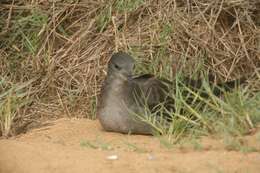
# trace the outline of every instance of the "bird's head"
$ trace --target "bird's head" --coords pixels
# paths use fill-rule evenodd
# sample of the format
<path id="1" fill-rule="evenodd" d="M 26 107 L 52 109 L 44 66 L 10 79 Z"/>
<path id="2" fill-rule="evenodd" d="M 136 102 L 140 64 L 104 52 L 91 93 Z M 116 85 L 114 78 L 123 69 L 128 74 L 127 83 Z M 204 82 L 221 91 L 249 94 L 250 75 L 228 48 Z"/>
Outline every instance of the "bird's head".
<path id="1" fill-rule="evenodd" d="M 114 54 L 113 54 L 108 64 L 108 75 L 119 76 L 125 79 L 128 79 L 126 78 L 131 77 L 133 70 L 135 61 L 134 61 L 133 57 L 132 57 L 126 53 L 122 52 L 118 52 Z"/>

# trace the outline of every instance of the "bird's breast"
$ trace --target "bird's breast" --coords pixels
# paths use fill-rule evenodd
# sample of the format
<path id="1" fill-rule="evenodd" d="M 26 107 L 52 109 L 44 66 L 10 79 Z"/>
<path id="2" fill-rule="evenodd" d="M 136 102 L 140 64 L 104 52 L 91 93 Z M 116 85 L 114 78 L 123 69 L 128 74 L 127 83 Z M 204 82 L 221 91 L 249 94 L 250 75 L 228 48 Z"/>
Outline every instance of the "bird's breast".
<path id="1" fill-rule="evenodd" d="M 114 83 L 109 85 L 104 86 L 101 92 L 100 103 L 100 104 L 97 111 L 99 120 L 104 129 L 110 131 L 116 131 L 123 128 L 128 128 L 124 125 L 126 125 L 129 118 L 128 114 L 127 105 L 125 94 L 126 94 L 127 90 L 124 86 L 125 85 L 119 85 L 118 83 Z"/>

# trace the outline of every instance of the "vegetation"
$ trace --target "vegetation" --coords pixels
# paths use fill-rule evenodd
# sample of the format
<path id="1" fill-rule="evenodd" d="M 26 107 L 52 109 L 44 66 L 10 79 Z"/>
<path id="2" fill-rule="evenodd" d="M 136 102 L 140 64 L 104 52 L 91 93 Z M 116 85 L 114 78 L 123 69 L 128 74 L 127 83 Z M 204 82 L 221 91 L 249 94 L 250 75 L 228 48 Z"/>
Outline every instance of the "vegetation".
<path id="1" fill-rule="evenodd" d="M 112 53 L 119 50 L 128 52 L 135 57 L 137 62 L 136 73 L 151 73 L 170 80 L 181 78 L 184 74 L 196 79 L 207 73 L 213 74 L 216 81 L 225 81 L 238 78 L 244 75 L 250 76 L 246 86 L 236 89 L 232 92 L 224 94 L 223 98 L 213 97 L 206 81 L 203 87 L 211 96 L 206 100 L 184 86 L 177 89 L 169 95 L 175 98 L 176 112 L 168 112 L 173 121 L 169 128 L 156 124 L 156 130 L 167 136 L 169 141 L 176 142 L 184 136 L 213 133 L 222 136 L 239 136 L 251 132 L 260 120 L 260 79 L 259 69 L 260 65 L 260 38 L 259 34 L 260 24 L 260 4 L 258 0 L 218 0 L 214 1 L 208 0 L 173 1 L 167 0 L 159 1 L 137 0 L 110 0 L 106 1 L 70 0 L 45 1 L 40 0 L 3 0 L 0 5 L 0 133 L 4 136 L 14 135 L 23 131 L 26 127 L 43 119 L 57 118 L 61 116 L 95 118 L 95 110 L 101 85 L 105 75 L 106 64 Z M 193 105 L 188 105 L 182 95 L 184 89 L 196 98 Z M 185 114 L 179 111 L 185 109 Z M 164 109 L 163 104 L 160 109 Z M 153 123 L 150 119 L 148 123 Z"/>

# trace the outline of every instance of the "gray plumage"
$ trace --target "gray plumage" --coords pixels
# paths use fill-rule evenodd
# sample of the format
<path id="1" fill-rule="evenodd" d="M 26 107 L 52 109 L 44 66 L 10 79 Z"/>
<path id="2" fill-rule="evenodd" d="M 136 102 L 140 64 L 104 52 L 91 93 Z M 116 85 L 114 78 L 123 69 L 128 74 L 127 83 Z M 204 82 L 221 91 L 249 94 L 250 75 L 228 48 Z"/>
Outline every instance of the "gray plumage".
<path id="1" fill-rule="evenodd" d="M 108 73 L 101 91 L 100 99 L 97 112 L 98 119 L 105 130 L 110 131 L 125 133 L 146 134 L 151 134 L 152 130 L 151 126 L 143 122 L 134 119 L 130 114 L 134 112 L 138 114 L 143 112 L 143 108 L 137 102 L 136 97 L 143 95 L 143 96 L 147 97 L 147 105 L 155 105 L 161 102 L 164 98 L 164 94 L 162 94 L 162 88 L 157 86 L 162 86 L 161 82 L 155 78 L 149 75 L 146 75 L 135 78 L 132 78 L 132 74 L 134 66 L 134 61 L 132 57 L 125 53 L 120 52 L 113 55 L 110 60 L 108 64 Z"/>
<path id="2" fill-rule="evenodd" d="M 131 56 L 127 54 L 122 52 L 117 53 L 113 54 L 108 64 L 108 73 L 104 82 L 99 99 L 99 103 L 97 109 L 97 116 L 102 126 L 106 131 L 110 131 L 123 133 L 146 134 L 153 134 L 153 128 L 148 124 L 139 120 L 133 119 L 132 113 L 139 114 L 144 113 L 144 98 L 147 106 L 151 109 L 160 103 L 165 102 L 174 103 L 173 99 L 168 97 L 169 89 L 166 84 L 171 84 L 172 82 L 165 80 L 160 80 L 156 78 L 152 75 L 148 74 L 137 77 L 132 77 L 134 66 L 134 60 Z M 188 78 L 184 78 L 184 82 L 187 86 L 195 88 L 200 88 L 202 84 L 202 80 L 192 80 Z M 221 94 L 221 90 L 217 87 L 212 91 L 217 95 Z M 235 81 L 230 81 L 232 82 L 226 83 L 232 87 Z M 218 85 L 221 87 L 226 87 L 225 83 Z"/>

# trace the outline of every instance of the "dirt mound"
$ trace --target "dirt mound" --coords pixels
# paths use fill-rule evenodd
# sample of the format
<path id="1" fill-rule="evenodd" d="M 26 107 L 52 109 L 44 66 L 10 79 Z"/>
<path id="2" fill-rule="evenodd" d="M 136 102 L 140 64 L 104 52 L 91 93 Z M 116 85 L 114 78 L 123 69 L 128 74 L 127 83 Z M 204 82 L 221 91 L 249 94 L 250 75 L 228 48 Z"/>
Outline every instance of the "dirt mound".
<path id="1" fill-rule="evenodd" d="M 104 132 L 97 121 L 93 121 L 84 119 L 61 119 L 50 123 L 43 127 L 11 139 L 7 139 L 0 140 L 0 173 L 33 173 L 37 172 L 42 173 L 67 173 L 75 172 L 79 173 L 92 172 L 145 172 L 149 173 L 158 172 L 216 172 L 246 172 L 255 173 L 260 170 L 260 156 L 258 152 L 245 153 L 233 151 L 225 151 L 217 141 L 206 140 L 202 150 L 182 149 L 175 147 L 170 149 L 161 144 L 159 139 L 151 136 L 131 135 L 126 135 Z M 255 136 L 250 136 L 250 141 L 255 145 L 259 147 L 260 144 L 255 140 Z"/>

